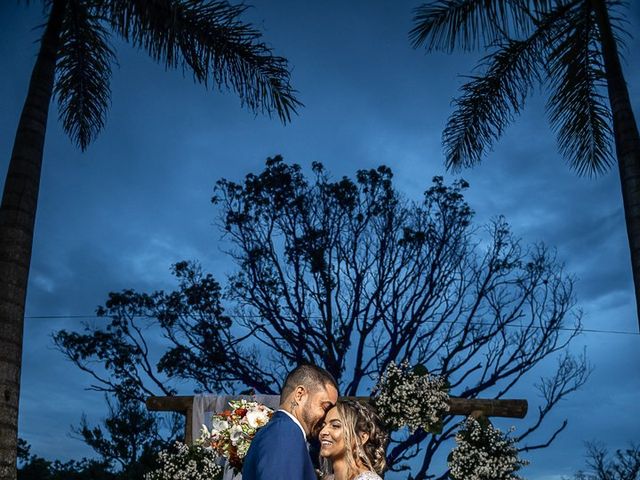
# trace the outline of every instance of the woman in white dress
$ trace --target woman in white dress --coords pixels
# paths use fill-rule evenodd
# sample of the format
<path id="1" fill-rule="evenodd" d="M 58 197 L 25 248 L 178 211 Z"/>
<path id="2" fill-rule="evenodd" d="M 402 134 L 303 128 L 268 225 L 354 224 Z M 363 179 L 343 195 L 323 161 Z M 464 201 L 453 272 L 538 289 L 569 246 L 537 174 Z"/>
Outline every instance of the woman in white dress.
<path id="1" fill-rule="evenodd" d="M 385 450 L 388 439 L 388 434 L 381 426 L 380 418 L 369 405 L 350 400 L 339 400 L 335 406 L 328 411 L 319 434 L 320 448 L 320 461 L 324 480 L 381 480 L 381 476 L 386 467 Z"/>

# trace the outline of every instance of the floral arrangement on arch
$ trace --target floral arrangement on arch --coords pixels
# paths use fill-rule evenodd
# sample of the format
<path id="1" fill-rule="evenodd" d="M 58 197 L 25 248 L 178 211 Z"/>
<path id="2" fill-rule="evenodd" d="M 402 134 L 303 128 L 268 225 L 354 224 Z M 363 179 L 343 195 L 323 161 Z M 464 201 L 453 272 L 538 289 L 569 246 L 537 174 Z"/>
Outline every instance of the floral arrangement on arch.
<path id="1" fill-rule="evenodd" d="M 492 425 L 487 419 L 482 417 L 478 420 L 469 416 L 455 436 L 456 445 L 448 457 L 449 477 L 453 480 L 522 480 L 516 473 L 522 466 L 528 465 L 528 461 L 520 459 L 514 440 Z"/>
<path id="2" fill-rule="evenodd" d="M 449 410 L 449 398 L 447 382 L 441 377 L 430 374 L 426 368 L 422 365 L 411 367 L 407 361 L 399 365 L 392 361 L 380 377 L 372 393 L 373 403 L 378 413 L 389 429 L 398 430 L 406 426 L 411 433 L 419 429 L 432 433 L 440 433 L 442 426 L 442 418 Z"/>
<path id="3" fill-rule="evenodd" d="M 230 408 L 213 416 L 210 429 L 203 425 L 202 433 L 199 442 L 213 450 L 219 457 L 224 458 L 236 473 L 241 473 L 244 458 L 248 451 L 250 444 L 258 429 L 267 424 L 273 414 L 273 410 L 264 405 L 254 401 L 242 400 L 229 401 Z"/>
<path id="4" fill-rule="evenodd" d="M 144 475 L 144 480 L 222 480 L 224 468 L 220 464 L 219 457 L 216 452 L 200 443 L 195 443 L 192 445 L 187 445 L 181 442 L 175 442 L 172 449 L 161 451 L 157 458 L 159 466 L 156 470 L 150 472 Z"/>

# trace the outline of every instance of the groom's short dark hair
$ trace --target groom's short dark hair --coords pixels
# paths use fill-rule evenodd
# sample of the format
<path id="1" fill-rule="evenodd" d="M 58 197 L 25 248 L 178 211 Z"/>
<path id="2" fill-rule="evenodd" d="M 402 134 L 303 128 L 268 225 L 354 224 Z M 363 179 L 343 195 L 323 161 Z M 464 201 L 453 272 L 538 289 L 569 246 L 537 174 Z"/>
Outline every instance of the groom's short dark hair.
<path id="1" fill-rule="evenodd" d="M 320 388 L 329 385 L 333 386 L 338 391 L 338 385 L 332 374 L 323 368 L 310 364 L 302 364 L 290 371 L 285 380 L 280 399 L 281 403 L 292 393 L 297 386 L 301 385 L 311 392 L 315 392 Z"/>

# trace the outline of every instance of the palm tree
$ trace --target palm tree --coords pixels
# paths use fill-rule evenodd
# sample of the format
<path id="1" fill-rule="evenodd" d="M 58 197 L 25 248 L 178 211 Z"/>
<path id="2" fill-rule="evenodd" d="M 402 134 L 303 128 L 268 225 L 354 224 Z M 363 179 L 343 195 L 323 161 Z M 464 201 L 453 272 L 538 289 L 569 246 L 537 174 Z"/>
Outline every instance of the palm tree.
<path id="1" fill-rule="evenodd" d="M 481 75 L 474 76 L 464 85 L 443 133 L 447 169 L 455 170 L 477 164 L 515 116 L 522 110 L 526 98 L 537 84 L 548 94 L 546 106 L 550 123 L 556 134 L 559 151 L 579 175 L 598 176 L 618 162 L 634 282 L 638 319 L 640 323 L 640 139 L 618 53 L 618 46 L 622 44 L 621 16 L 616 10 L 623 2 L 615 0 L 439 0 L 422 5 L 415 10 L 414 26 L 409 35 L 415 47 L 451 52 L 457 48 L 468 50 L 479 48 L 490 51 L 480 62 Z"/>
<path id="2" fill-rule="evenodd" d="M 168 68 L 181 68 L 205 86 L 229 89 L 236 93 L 243 104 L 256 113 L 276 114 L 285 124 L 301 105 L 290 85 L 290 75 L 287 60 L 275 55 L 261 40 L 260 32 L 238 19 L 246 7 L 231 5 L 224 1 L 190 0 L 44 0 L 46 23 L 17 130 L 0 209 L 0 479 L 15 478 L 17 430 L 24 311 L 38 193 L 49 104 L 53 95 L 57 96 L 61 121 L 70 138 L 84 151 L 103 127 L 110 98 L 110 65 L 115 57 L 108 36 L 114 34 L 144 50 L 155 60 Z"/>

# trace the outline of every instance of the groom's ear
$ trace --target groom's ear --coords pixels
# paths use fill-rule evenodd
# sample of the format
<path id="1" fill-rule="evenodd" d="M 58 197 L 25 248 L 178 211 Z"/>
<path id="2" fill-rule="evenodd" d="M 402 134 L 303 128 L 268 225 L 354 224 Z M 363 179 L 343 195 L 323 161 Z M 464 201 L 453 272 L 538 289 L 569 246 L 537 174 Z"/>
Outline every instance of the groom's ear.
<path id="1" fill-rule="evenodd" d="M 294 399 L 299 402 L 304 396 L 304 395 L 308 393 L 306 388 L 302 385 L 299 385 L 295 388 L 294 393 Z"/>
<path id="2" fill-rule="evenodd" d="M 359 435 L 361 445 L 365 445 L 368 440 L 369 440 L 369 434 L 365 432 L 360 432 Z"/>

